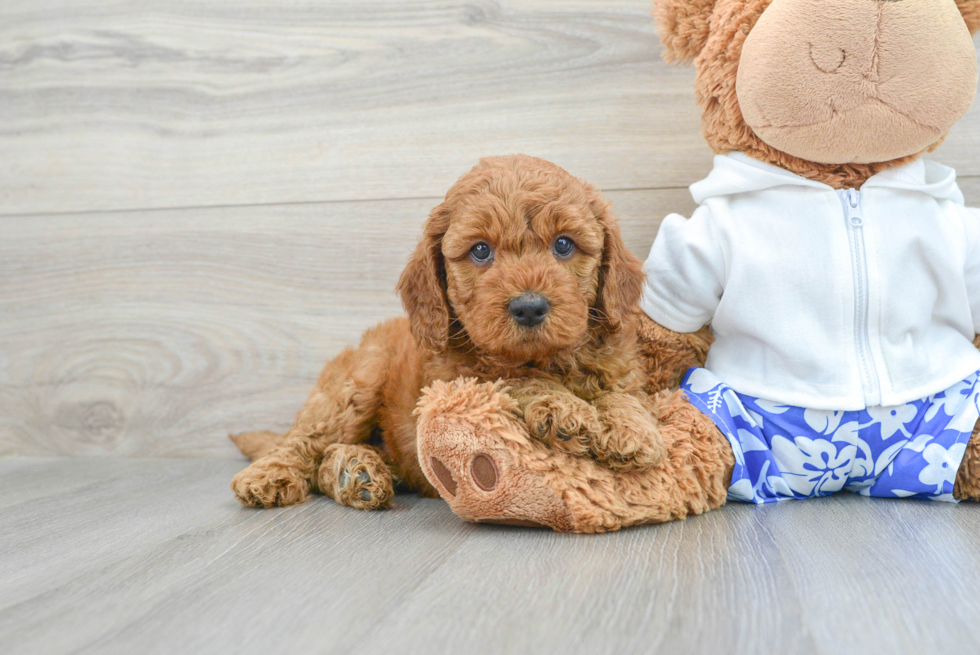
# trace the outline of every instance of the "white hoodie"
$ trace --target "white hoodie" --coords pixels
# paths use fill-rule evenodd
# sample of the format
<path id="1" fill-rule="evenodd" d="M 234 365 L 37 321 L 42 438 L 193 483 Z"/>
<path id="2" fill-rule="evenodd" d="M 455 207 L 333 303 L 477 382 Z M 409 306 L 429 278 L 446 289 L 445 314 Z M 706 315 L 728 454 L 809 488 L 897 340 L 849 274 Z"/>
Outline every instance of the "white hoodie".
<path id="1" fill-rule="evenodd" d="M 711 175 L 690 187 L 698 208 L 689 221 L 674 213 L 664 220 L 645 266 L 647 276 L 642 307 L 653 320 L 677 332 L 693 332 L 710 322 L 716 337 L 705 367 L 739 393 L 811 409 L 855 410 L 878 405 L 891 406 L 929 397 L 980 370 L 980 352 L 971 343 L 980 326 L 980 210 L 966 208 L 952 169 L 922 160 L 872 176 L 859 191 L 840 191 L 738 153 L 715 157 Z"/>

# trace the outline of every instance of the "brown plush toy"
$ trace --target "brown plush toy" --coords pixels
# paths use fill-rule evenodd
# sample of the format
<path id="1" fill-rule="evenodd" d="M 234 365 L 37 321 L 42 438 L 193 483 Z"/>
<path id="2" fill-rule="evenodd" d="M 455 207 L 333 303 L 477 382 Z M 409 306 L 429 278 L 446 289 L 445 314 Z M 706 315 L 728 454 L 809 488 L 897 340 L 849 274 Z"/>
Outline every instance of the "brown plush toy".
<path id="1" fill-rule="evenodd" d="M 535 438 L 527 428 L 525 401 L 500 382 L 433 382 L 419 403 L 417 445 L 421 469 L 440 495 L 465 520 L 541 525 L 564 531 L 593 532 L 682 518 L 722 506 L 728 497 L 754 502 L 821 495 L 844 489 L 874 496 L 980 500 L 980 453 L 976 334 L 980 325 L 980 211 L 965 208 L 952 171 L 919 158 L 939 145 L 973 100 L 977 82 L 976 51 L 970 35 L 980 30 L 980 0 L 655 0 L 654 9 L 668 60 L 695 63 L 704 135 L 718 156 L 711 177 L 691 188 L 701 207 L 690 220 L 668 216 L 651 253 L 637 334 L 646 392 L 653 400 L 666 456 L 658 465 L 619 467 Z M 716 338 L 704 365 L 705 335 L 694 331 L 710 321 Z"/>

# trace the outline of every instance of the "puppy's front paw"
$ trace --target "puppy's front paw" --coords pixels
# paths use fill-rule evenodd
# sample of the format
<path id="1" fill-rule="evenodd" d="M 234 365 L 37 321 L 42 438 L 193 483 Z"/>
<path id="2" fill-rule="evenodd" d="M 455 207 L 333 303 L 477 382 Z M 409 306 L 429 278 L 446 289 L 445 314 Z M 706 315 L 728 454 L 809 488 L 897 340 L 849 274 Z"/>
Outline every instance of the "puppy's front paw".
<path id="1" fill-rule="evenodd" d="M 528 400 L 523 409 L 524 419 L 531 435 L 552 446 L 579 455 L 589 454 L 595 440 L 603 429 L 596 408 L 585 401 L 569 394 L 545 394 Z"/>
<path id="2" fill-rule="evenodd" d="M 306 500 L 310 490 L 309 482 L 298 473 L 282 465 L 265 463 L 259 460 L 237 474 L 230 486 L 242 504 L 251 507 L 267 508 L 297 504 Z"/>
<path id="3" fill-rule="evenodd" d="M 624 394 L 610 394 L 598 400 L 597 405 L 604 429 L 595 443 L 594 455 L 596 460 L 615 470 L 635 470 L 659 465 L 666 456 L 667 451 L 659 430 L 658 424 L 651 410 L 643 405 L 637 398 Z"/>

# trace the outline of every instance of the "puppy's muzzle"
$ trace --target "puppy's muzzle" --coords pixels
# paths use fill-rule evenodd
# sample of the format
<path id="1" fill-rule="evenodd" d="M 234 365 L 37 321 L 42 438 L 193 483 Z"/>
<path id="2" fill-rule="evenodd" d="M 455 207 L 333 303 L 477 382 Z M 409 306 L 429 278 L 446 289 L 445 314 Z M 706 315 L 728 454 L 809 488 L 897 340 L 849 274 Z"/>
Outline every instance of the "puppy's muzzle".
<path id="1" fill-rule="evenodd" d="M 510 301 L 508 308 L 509 312 L 515 321 L 519 324 L 526 327 L 534 327 L 543 322 L 550 309 L 550 305 L 545 297 L 539 294 L 530 292 L 526 292 Z"/>

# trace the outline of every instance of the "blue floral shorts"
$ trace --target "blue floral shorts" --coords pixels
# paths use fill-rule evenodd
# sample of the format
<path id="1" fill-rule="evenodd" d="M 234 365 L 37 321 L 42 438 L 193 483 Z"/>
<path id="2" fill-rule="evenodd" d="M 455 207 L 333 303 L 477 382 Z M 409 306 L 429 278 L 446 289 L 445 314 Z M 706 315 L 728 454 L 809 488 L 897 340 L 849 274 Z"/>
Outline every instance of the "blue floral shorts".
<path id="1" fill-rule="evenodd" d="M 812 410 L 779 404 L 736 393 L 704 368 L 691 368 L 680 385 L 693 405 L 713 419 L 732 445 L 735 461 L 728 499 L 757 503 L 822 496 L 845 490 L 868 496 L 897 498 L 912 497 L 955 502 L 952 495 L 956 474 L 980 413 L 980 373 L 926 399 L 894 407 L 872 407 L 855 411 Z"/>

